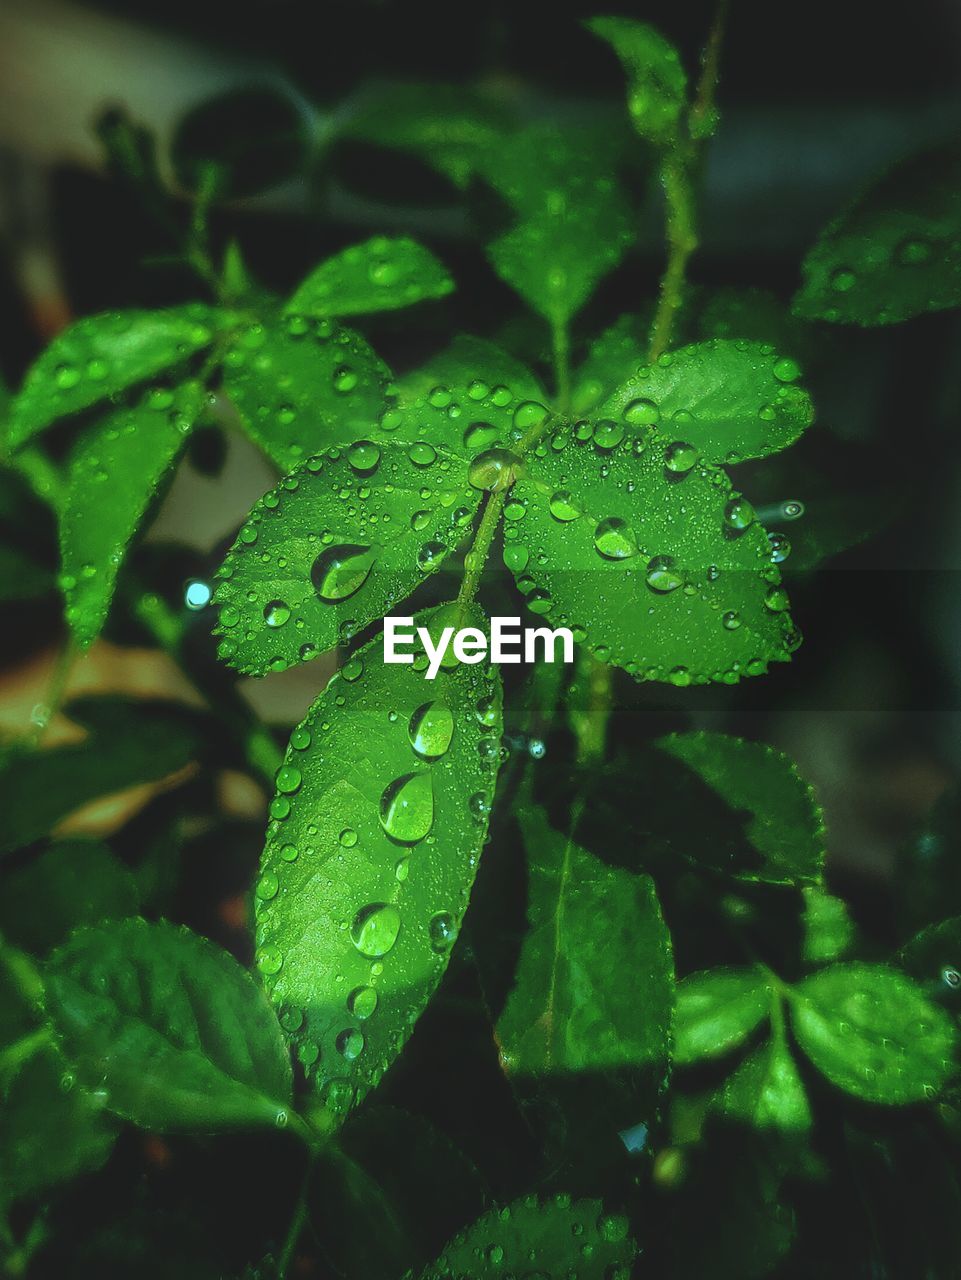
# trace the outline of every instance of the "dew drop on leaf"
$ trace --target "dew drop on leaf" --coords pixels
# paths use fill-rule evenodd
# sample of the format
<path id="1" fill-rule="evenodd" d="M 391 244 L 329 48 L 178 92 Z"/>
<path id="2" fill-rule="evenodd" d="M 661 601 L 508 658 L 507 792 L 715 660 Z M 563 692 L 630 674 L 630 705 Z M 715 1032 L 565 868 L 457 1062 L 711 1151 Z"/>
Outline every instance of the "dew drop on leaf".
<path id="1" fill-rule="evenodd" d="M 384 830 L 392 839 L 405 844 L 416 844 L 429 833 L 434 819 L 433 786 L 428 772 L 408 774 L 396 779 L 385 788 L 380 801 L 380 821 Z"/>
<path id="2" fill-rule="evenodd" d="M 596 527 L 594 535 L 595 548 L 604 559 L 621 560 L 633 556 L 637 551 L 637 546 L 631 529 L 627 522 L 618 517 L 609 517 L 600 521 Z"/>
<path id="3" fill-rule="evenodd" d="M 370 573 L 376 558 L 375 547 L 355 544 L 342 544 L 329 547 L 318 555 L 311 569 L 311 579 L 318 596 L 326 602 L 335 603 L 351 597 L 363 586 Z"/>
<path id="4" fill-rule="evenodd" d="M 365 1020 L 371 1016 L 375 1010 L 378 1002 L 377 992 L 373 987 L 363 986 L 355 989 L 350 995 L 347 1002 L 349 1011 L 360 1020 Z"/>
<path id="5" fill-rule="evenodd" d="M 645 579 L 648 586 L 654 591 L 660 594 L 666 594 L 672 592 L 683 584 L 683 579 L 677 571 L 676 563 L 673 558 L 669 556 L 660 555 L 652 558 L 648 564 Z"/>
<path id="6" fill-rule="evenodd" d="M 351 927 L 351 937 L 354 945 L 360 953 L 370 958 L 379 958 L 387 954 L 395 943 L 401 927 L 401 918 L 399 910 L 391 904 L 376 903 L 365 906 L 357 913 Z"/>
<path id="7" fill-rule="evenodd" d="M 414 752 L 424 760 L 435 760 L 444 755 L 449 748 L 454 731 L 454 720 L 450 708 L 443 702 L 438 700 L 423 704 L 412 715 L 408 730 L 409 739 Z"/>
<path id="8" fill-rule="evenodd" d="M 453 917 L 447 912 L 436 913 L 431 919 L 428 928 L 431 946 L 435 952 L 442 953 L 450 949 L 453 945 L 457 936 L 457 928 Z"/>

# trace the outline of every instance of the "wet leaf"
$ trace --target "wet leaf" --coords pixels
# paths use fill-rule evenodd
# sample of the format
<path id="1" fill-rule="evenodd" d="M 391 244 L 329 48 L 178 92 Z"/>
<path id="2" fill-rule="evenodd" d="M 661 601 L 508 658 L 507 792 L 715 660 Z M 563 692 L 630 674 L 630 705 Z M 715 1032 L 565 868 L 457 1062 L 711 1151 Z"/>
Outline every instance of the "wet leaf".
<path id="1" fill-rule="evenodd" d="M 844 901 L 816 886 L 807 886 L 803 889 L 804 905 L 803 928 L 803 958 L 806 964 L 817 965 L 832 962 L 844 957 L 855 942 L 856 931 Z"/>
<path id="2" fill-rule="evenodd" d="M 167 370 L 183 365 L 195 354 L 213 343 L 218 330 L 230 319 L 225 314 L 197 303 L 164 310 L 107 313 L 79 320 L 54 339 L 30 369 L 12 407 L 7 436 L 8 448 L 16 449 L 51 423 L 111 398 Z"/>
<path id="3" fill-rule="evenodd" d="M 879 965 L 853 963 L 832 965 L 805 979 L 793 990 L 791 998 L 792 1027 L 798 1043 L 817 1068 L 837 1087 L 874 1103 L 903 1104 L 935 1097 L 955 1068 L 956 1031 L 950 1016 L 926 998 L 915 982 L 896 971 Z"/>
<path id="4" fill-rule="evenodd" d="M 65 506 L 61 521 L 62 584 L 67 602 L 66 617 L 81 648 L 87 647 L 97 636 L 105 623 L 127 546 L 134 537 L 157 490 L 187 442 L 188 435 L 204 407 L 205 393 L 201 383 L 189 382 L 173 389 L 153 387 L 135 405 L 114 410 L 84 430 L 70 459 Z"/>
<path id="5" fill-rule="evenodd" d="M 259 675 L 303 662 L 349 639 L 365 626 L 389 613 L 435 570 L 466 535 L 482 494 L 468 483 L 466 465 L 423 440 L 410 445 L 380 442 L 380 437 L 315 456 L 257 503 L 218 573 L 220 581 L 212 601 L 219 607 L 220 657 L 242 671 Z"/>
<path id="6" fill-rule="evenodd" d="M 869 326 L 897 323 L 924 313 L 961 305 L 961 145 L 952 144 L 906 158 L 860 195 L 827 226 L 803 263 L 804 282 L 793 302 L 794 312 L 803 318 Z"/>
<path id="7" fill-rule="evenodd" d="M 350 657 L 293 733 L 279 780 L 257 888 L 257 961 L 288 1035 L 332 1115 L 342 1114 L 363 1097 L 398 1054 L 445 969 L 462 920 L 485 834 L 500 757 L 500 677 L 486 665 L 455 665 L 440 671 L 433 683 L 424 679 L 423 665 L 385 665 L 380 635 Z M 456 606 L 445 606 L 414 619 L 434 631 L 465 617 Z M 466 619 L 484 625 L 478 610 Z"/>
<path id="8" fill-rule="evenodd" d="M 785 1037 L 777 1034 L 752 1052 L 728 1079 L 720 1092 L 717 1106 L 730 1118 L 745 1122 L 757 1129 L 774 1129 L 791 1132 L 809 1129 L 812 1122 L 810 1105 L 796 1065 Z"/>
<path id="9" fill-rule="evenodd" d="M 787 660 L 801 639 L 786 613 L 788 604 L 766 536 L 747 500 L 732 490 L 725 473 L 672 451 L 669 442 L 608 419 L 561 429 L 541 443 L 505 505 L 504 556 L 531 608 L 553 626 L 568 626 L 599 658 L 625 668 L 638 679 L 661 679 L 680 686 L 715 681 L 730 683 L 764 672 L 771 662 Z"/>
<path id="10" fill-rule="evenodd" d="M 317 266 L 298 287 L 286 305 L 286 313 L 318 318 L 371 313 L 406 307 L 423 300 L 442 298 L 454 290 L 453 281 L 440 261 L 423 246 L 408 238 L 376 237 L 364 243 L 349 247 Z"/>
<path id="11" fill-rule="evenodd" d="M 706 1058 L 722 1056 L 741 1044 L 769 1013 L 772 993 L 763 974 L 755 969 L 716 969 L 688 975 L 677 987 L 674 1029 L 674 1058 L 677 1063 L 687 1064 Z"/>
<path id="12" fill-rule="evenodd" d="M 232 957 L 183 927 L 134 919 L 79 930 L 47 961 L 45 1003 L 62 1049 L 81 1083 L 104 1092 L 109 1108 L 122 1117 L 150 1129 L 208 1131 L 244 1126 L 287 1124 L 292 1073 L 279 1028 L 262 991 Z"/>
<path id="13" fill-rule="evenodd" d="M 525 365 L 492 341 L 462 334 L 455 337 L 450 346 L 415 370 L 398 379 L 397 388 L 401 404 L 412 406 L 422 401 L 429 408 L 446 410 L 451 425 L 448 429 L 454 437 L 467 435 L 475 422 L 491 422 L 499 431 L 498 442 L 506 445 L 511 442 L 512 415 L 519 404 L 531 401 L 546 404 L 546 394 L 538 379 Z M 439 402 L 447 399 L 447 392 L 452 396 L 446 406 Z M 456 406 L 456 415 L 450 416 L 450 410 Z M 487 440 L 482 447 L 487 447 L 493 441 Z"/>
<path id="14" fill-rule="evenodd" d="M 330 320 L 311 320 L 302 316 L 289 316 L 284 320 L 273 316 L 250 324 L 237 335 L 225 357 L 224 386 L 251 437 L 284 473 L 324 447 L 370 436 L 384 409 L 388 370 L 360 336 Z"/>
<path id="15" fill-rule="evenodd" d="M 820 879 L 825 853 L 823 815 L 811 787 L 801 778 L 794 763 L 785 755 L 764 744 L 721 734 L 702 732 L 671 735 L 658 741 L 658 747 L 686 765 L 744 819 L 744 835 L 758 856 L 760 869 L 750 877 L 770 882 L 793 883 Z"/>
<path id="16" fill-rule="evenodd" d="M 614 391 L 597 412 L 597 417 L 621 420 L 635 406 L 645 422 L 655 424 L 663 438 L 693 446 L 705 462 L 722 463 L 762 457 L 780 451 L 796 441 L 813 419 L 813 408 L 807 392 L 796 383 L 802 372 L 795 360 L 778 354 L 767 344 L 743 340 L 713 339 L 668 352 L 656 363 L 641 369 Z"/>
<path id="17" fill-rule="evenodd" d="M 678 136 L 681 114 L 685 106 L 687 79 L 677 51 L 654 27 L 630 18 L 612 16 L 595 18 L 586 23 L 589 30 L 610 44 L 622 63 L 628 79 L 628 106 L 634 126 L 641 137 L 662 145 L 673 141 Z"/>
<path id="18" fill-rule="evenodd" d="M 597 337 L 590 347 L 586 357 L 575 373 L 572 397 L 572 412 L 578 416 L 590 414 L 620 386 L 646 365 L 646 331 L 649 326 L 650 316 L 645 324 L 638 315 L 621 315 L 617 321 Z"/>
<path id="19" fill-rule="evenodd" d="M 572 1200 L 566 1195 L 542 1202 L 531 1196 L 485 1215 L 447 1245 L 441 1257 L 421 1273 L 420 1280 L 446 1280 L 453 1274 L 461 1280 L 482 1280 L 500 1274 L 523 1274 L 545 1280 L 565 1280 L 574 1273 L 581 1280 L 628 1280 L 637 1248 L 629 1233 L 628 1220 L 620 1215 L 605 1213 L 600 1200 Z"/>
<path id="20" fill-rule="evenodd" d="M 662 1080 L 666 1072 L 673 1001 L 673 965 L 670 939 L 651 878 L 609 866 L 550 826 L 540 809 L 524 807 L 518 812 L 528 863 L 528 931 L 522 943 L 512 989 L 495 1027 L 501 1061 L 509 1076 L 601 1071 L 626 1066 L 651 1070 Z M 640 988 L 627 978 L 633 973 L 644 974 Z"/>

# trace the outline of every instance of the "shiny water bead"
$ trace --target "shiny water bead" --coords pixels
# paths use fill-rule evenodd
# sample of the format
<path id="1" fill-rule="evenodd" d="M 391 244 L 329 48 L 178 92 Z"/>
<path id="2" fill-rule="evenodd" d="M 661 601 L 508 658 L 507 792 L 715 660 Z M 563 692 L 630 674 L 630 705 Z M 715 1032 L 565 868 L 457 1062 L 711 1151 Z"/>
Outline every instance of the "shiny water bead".
<path id="1" fill-rule="evenodd" d="M 603 558 L 613 560 L 621 560 L 637 554 L 637 545 L 633 533 L 627 522 L 618 517 L 609 517 L 602 520 L 597 524 L 594 535 L 595 548 Z"/>
<path id="2" fill-rule="evenodd" d="M 370 545 L 350 544 L 338 544 L 327 548 L 316 557 L 311 569 L 311 579 L 318 596 L 322 600 L 333 603 L 347 599 L 353 595 L 364 585 L 373 567 L 376 556 L 375 548 Z"/>
<path id="3" fill-rule="evenodd" d="M 434 803 L 432 782 L 428 771 L 403 775 L 391 782 L 382 793 L 379 810 L 380 821 L 384 830 L 392 839 L 405 844 L 414 844 L 425 838 L 432 826 L 434 818 Z"/>
<path id="4" fill-rule="evenodd" d="M 372 903 L 358 911 L 351 926 L 351 939 L 358 952 L 370 958 L 379 958 L 389 953 L 395 943 L 401 927 L 401 917 L 399 909 L 392 904 Z"/>

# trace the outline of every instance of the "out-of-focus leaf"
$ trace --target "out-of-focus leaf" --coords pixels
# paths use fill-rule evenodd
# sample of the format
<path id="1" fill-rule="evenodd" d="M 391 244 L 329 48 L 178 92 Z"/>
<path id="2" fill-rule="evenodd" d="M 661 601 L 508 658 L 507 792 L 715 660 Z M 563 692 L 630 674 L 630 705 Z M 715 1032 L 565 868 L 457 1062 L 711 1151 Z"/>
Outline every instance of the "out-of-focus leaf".
<path id="1" fill-rule="evenodd" d="M 620 386 L 646 364 L 646 330 L 649 325 L 639 316 L 627 314 L 620 317 L 592 343 L 585 359 L 575 372 L 571 409 L 576 416 L 589 415 Z"/>
<path id="2" fill-rule="evenodd" d="M 785 1037 L 777 1034 L 752 1052 L 723 1085 L 718 1102 L 719 1107 L 728 1117 L 748 1123 L 755 1129 L 775 1129 L 790 1132 L 802 1131 L 810 1128 L 812 1121 L 811 1109 L 802 1081 Z"/>
<path id="3" fill-rule="evenodd" d="M 81 1082 L 104 1092 L 109 1109 L 134 1123 L 157 1130 L 215 1130 L 248 1125 L 286 1125 L 292 1090 L 290 1064 L 278 1025 L 260 988 L 232 957 L 183 927 L 134 919 L 78 930 L 47 962 L 45 1003 L 63 1051 Z"/>
<path id="4" fill-rule="evenodd" d="M 854 200 L 825 230 L 803 264 L 804 283 L 793 301 L 795 313 L 804 318 L 871 326 L 897 323 L 923 313 L 961 305 L 961 145 L 955 143 L 906 158 Z"/>
<path id="5" fill-rule="evenodd" d="M 424 663 L 386 665 L 380 635 L 352 656 L 294 731 L 280 772 L 257 889 L 257 962 L 285 1027 L 332 1117 L 342 1115 L 372 1087 L 400 1050 L 443 973 L 460 928 L 485 835 L 500 758 L 501 700 L 499 674 L 487 665 L 448 665 L 432 684 L 423 678 Z M 484 624 L 483 614 L 451 605 L 416 616 L 436 636 L 443 625 Z"/>
<path id="6" fill-rule="evenodd" d="M 61 519 L 62 584 L 67 602 L 66 617 L 81 648 L 86 648 L 97 636 L 105 623 L 124 555 L 162 481 L 187 442 L 188 435 L 205 405 L 205 391 L 199 382 L 189 382 L 175 388 L 153 387 L 135 405 L 115 410 L 87 428 L 76 445 L 70 461 L 65 508 Z"/>
<path id="7" fill-rule="evenodd" d="M 398 379 L 396 385 L 401 404 L 413 407 L 419 400 L 436 409 L 457 409 L 448 429 L 455 437 L 459 434 L 466 440 L 465 447 L 471 452 L 480 451 L 495 442 L 509 444 L 513 414 L 519 404 L 529 402 L 546 403 L 546 393 L 537 378 L 519 361 L 495 343 L 469 335 L 457 335 L 449 347 L 415 370 Z M 479 424 L 495 427 L 496 434 L 471 430 Z"/>
<path id="8" fill-rule="evenodd" d="M 674 1028 L 674 1060 L 683 1065 L 707 1058 L 722 1056 L 743 1042 L 770 1011 L 772 993 L 762 972 L 756 970 L 716 969 L 690 975 L 677 985 Z"/>
<path id="9" fill-rule="evenodd" d="M 831 962 L 844 958 L 854 942 L 856 930 L 843 900 L 816 886 L 807 886 L 803 888 L 804 905 L 803 928 L 803 958 L 806 964 L 817 965 Z"/>
<path id="10" fill-rule="evenodd" d="M 671 142 L 677 137 L 686 98 L 687 78 L 676 48 L 653 27 L 629 17 L 596 17 L 586 24 L 593 33 L 610 44 L 622 62 L 628 79 L 628 106 L 635 129 L 645 139 L 663 145 Z"/>
<path id="11" fill-rule="evenodd" d="M 213 342 L 219 327 L 228 321 L 224 314 L 201 304 L 190 304 L 165 310 L 105 313 L 77 321 L 57 337 L 30 368 L 12 407 L 7 436 L 8 448 L 16 449 L 53 422 L 116 396 L 139 383 L 180 365 Z"/>
<path id="12" fill-rule="evenodd" d="M 441 262 L 423 246 L 408 238 L 376 237 L 364 243 L 349 247 L 316 267 L 298 287 L 286 305 L 287 313 L 318 318 L 365 314 L 406 307 L 423 300 L 441 298 L 454 290 L 454 283 Z"/>

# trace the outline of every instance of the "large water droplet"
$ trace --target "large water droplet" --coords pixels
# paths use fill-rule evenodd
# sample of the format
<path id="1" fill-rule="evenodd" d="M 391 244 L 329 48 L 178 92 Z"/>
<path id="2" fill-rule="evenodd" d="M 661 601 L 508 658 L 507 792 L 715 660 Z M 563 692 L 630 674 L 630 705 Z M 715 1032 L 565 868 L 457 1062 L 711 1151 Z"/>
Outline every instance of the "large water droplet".
<path id="1" fill-rule="evenodd" d="M 444 953 L 452 947 L 456 939 L 458 931 L 453 917 L 447 912 L 441 912 L 434 915 L 429 922 L 429 934 L 431 947 L 435 952 Z"/>
<path id="2" fill-rule="evenodd" d="M 370 958 L 378 958 L 387 954 L 395 943 L 401 926 L 401 916 L 399 910 L 391 904 L 373 903 L 362 908 L 355 917 L 351 927 L 351 937 L 355 947 L 362 954 Z"/>
<path id="3" fill-rule="evenodd" d="M 599 554 L 607 559 L 620 560 L 633 556 L 638 551 L 632 530 L 626 521 L 618 517 L 609 517 L 600 521 L 596 527 L 594 535 L 595 546 Z"/>
<path id="4" fill-rule="evenodd" d="M 411 746 L 417 755 L 426 760 L 435 760 L 444 755 L 450 746 L 454 730 L 454 719 L 450 708 L 441 701 L 432 701 L 422 705 L 413 714 L 410 721 L 408 731 Z"/>
<path id="5" fill-rule="evenodd" d="M 377 1007 L 378 999 L 376 990 L 369 986 L 362 986 L 354 990 L 350 995 L 347 1002 L 349 1011 L 360 1020 L 365 1020 L 371 1016 Z"/>
<path id="6" fill-rule="evenodd" d="M 646 582 L 649 587 L 660 594 L 668 594 L 683 584 L 683 577 L 677 572 L 676 563 L 672 557 L 662 555 L 653 557 L 649 562 L 646 573 Z"/>
<path id="7" fill-rule="evenodd" d="M 370 573 L 376 558 L 375 547 L 355 544 L 340 544 L 326 548 L 315 560 L 311 569 L 311 579 L 319 597 L 326 602 L 337 602 L 351 597 L 362 587 Z"/>
<path id="8" fill-rule="evenodd" d="M 558 490 L 551 497 L 549 501 L 549 509 L 552 516 L 558 521 L 564 523 L 575 520 L 582 514 L 570 492 L 566 490 Z"/>
<path id="9" fill-rule="evenodd" d="M 484 451 L 471 461 L 468 474 L 469 483 L 479 490 L 497 492 L 507 488 L 515 481 L 522 463 L 519 457 L 505 448 L 495 447 Z"/>
<path id="10" fill-rule="evenodd" d="M 434 804 L 432 782 L 428 772 L 408 774 L 396 779 L 385 788 L 380 801 L 380 820 L 384 829 L 392 839 L 405 844 L 413 844 L 423 839 L 430 831 L 434 816 Z"/>

